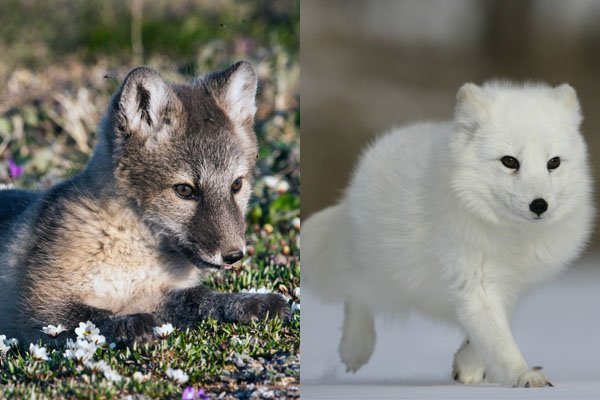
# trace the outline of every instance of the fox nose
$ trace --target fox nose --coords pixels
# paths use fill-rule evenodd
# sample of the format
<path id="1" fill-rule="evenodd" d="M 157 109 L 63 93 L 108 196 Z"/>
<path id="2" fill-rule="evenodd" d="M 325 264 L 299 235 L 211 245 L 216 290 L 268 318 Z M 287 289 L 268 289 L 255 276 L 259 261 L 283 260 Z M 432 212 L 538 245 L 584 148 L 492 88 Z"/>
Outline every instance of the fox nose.
<path id="1" fill-rule="evenodd" d="M 530 210 L 539 216 L 543 213 L 548 209 L 548 204 L 544 199 L 540 198 L 539 198 L 532 201 L 529 206 Z"/>
<path id="2" fill-rule="evenodd" d="M 232 264 L 243 258 L 244 254 L 242 250 L 236 250 L 234 251 L 233 251 L 223 255 L 223 261 L 228 264 Z"/>

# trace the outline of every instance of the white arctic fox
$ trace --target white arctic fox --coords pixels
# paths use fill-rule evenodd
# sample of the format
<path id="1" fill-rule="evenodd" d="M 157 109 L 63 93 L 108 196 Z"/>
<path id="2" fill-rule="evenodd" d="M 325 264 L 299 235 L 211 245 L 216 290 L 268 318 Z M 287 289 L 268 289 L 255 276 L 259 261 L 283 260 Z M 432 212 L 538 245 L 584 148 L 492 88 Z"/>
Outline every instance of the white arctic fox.
<path id="1" fill-rule="evenodd" d="M 582 118 L 575 90 L 566 84 L 553 88 L 543 84 L 516 84 L 494 81 L 480 86 L 468 82 L 459 90 L 454 121 L 443 123 L 423 123 L 392 131 L 372 145 L 363 155 L 345 195 L 338 205 L 325 209 L 309 218 L 303 226 L 302 271 L 304 282 L 329 300 L 345 301 L 345 318 L 339 352 L 348 369 L 354 372 L 369 360 L 375 343 L 374 315 L 378 313 L 401 313 L 413 309 L 435 318 L 457 323 L 465 331 L 466 339 L 454 357 L 453 378 L 467 384 L 491 381 L 519 387 L 552 386 L 537 366 L 531 368 L 524 359 L 512 335 L 509 321 L 519 296 L 533 284 L 554 276 L 578 256 L 590 235 L 594 214 L 586 145 L 578 129 Z"/>

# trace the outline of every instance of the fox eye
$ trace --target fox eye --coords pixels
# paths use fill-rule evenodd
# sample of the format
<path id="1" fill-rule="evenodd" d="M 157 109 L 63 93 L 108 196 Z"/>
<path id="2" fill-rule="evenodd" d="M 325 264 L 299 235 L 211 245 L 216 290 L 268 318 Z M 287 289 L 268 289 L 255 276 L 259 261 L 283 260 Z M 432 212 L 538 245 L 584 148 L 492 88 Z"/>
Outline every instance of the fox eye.
<path id="1" fill-rule="evenodd" d="M 557 168 L 559 167 L 561 162 L 560 157 L 554 157 L 548 161 L 547 166 L 548 170 L 552 170 Z"/>
<path id="2" fill-rule="evenodd" d="M 500 159 L 500 160 L 504 166 L 510 169 L 513 169 L 518 170 L 520 166 L 519 161 L 515 158 L 511 156 L 505 156 Z"/>
<path id="3" fill-rule="evenodd" d="M 232 184 L 231 189 L 234 194 L 238 193 L 241 190 L 243 181 L 242 180 L 241 176 L 240 178 L 237 178 Z"/>
<path id="4" fill-rule="evenodd" d="M 173 188 L 176 194 L 181 198 L 187 200 L 193 200 L 197 198 L 195 194 L 194 190 L 191 185 L 185 184 L 178 184 L 173 186 Z"/>

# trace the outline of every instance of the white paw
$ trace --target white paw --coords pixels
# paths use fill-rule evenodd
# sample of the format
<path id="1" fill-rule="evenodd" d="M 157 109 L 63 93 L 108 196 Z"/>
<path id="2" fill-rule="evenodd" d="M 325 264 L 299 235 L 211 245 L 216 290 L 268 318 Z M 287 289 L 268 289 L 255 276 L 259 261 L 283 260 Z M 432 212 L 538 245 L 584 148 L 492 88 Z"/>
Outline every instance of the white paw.
<path id="1" fill-rule="evenodd" d="M 534 367 L 531 369 L 527 370 L 520 375 L 517 380 L 513 387 L 521 387 L 525 388 L 532 387 L 553 387 L 552 383 L 549 382 L 547 378 L 543 375 L 541 371 L 542 367 Z"/>
<path id="2" fill-rule="evenodd" d="M 369 360 L 373 352 L 376 338 L 373 318 L 370 312 L 359 306 L 346 304 L 345 309 L 345 315 L 342 338 L 338 349 L 341 359 L 346 366 L 348 372 L 355 372 Z"/>
<path id="3" fill-rule="evenodd" d="M 339 346 L 339 353 L 342 360 L 346 366 L 348 372 L 355 372 L 369 360 L 374 350 L 375 338 L 374 332 L 369 332 L 367 331 L 362 334 L 355 332 L 345 332 Z"/>
<path id="4" fill-rule="evenodd" d="M 452 376 L 455 381 L 465 384 L 476 384 L 486 382 L 486 369 L 482 360 L 467 340 L 462 345 L 454 356 Z"/>

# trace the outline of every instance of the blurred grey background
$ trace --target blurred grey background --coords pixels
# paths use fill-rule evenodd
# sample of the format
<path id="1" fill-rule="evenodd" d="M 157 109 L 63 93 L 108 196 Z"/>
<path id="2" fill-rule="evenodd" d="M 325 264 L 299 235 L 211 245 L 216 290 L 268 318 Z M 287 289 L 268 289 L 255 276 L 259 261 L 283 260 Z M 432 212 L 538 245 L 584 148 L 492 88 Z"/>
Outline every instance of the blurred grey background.
<path id="1" fill-rule="evenodd" d="M 583 126 L 596 178 L 600 173 L 600 1 L 589 0 L 311 0 L 302 0 L 301 18 L 302 206 L 303 217 L 335 202 L 340 197 L 362 148 L 379 134 L 393 125 L 423 120 L 443 120 L 452 118 L 456 91 L 466 81 L 478 83 L 494 77 L 503 77 L 518 80 L 542 80 L 554 85 L 567 82 L 577 89 L 585 117 Z M 597 250 L 600 243 L 597 227 L 593 244 Z"/>

